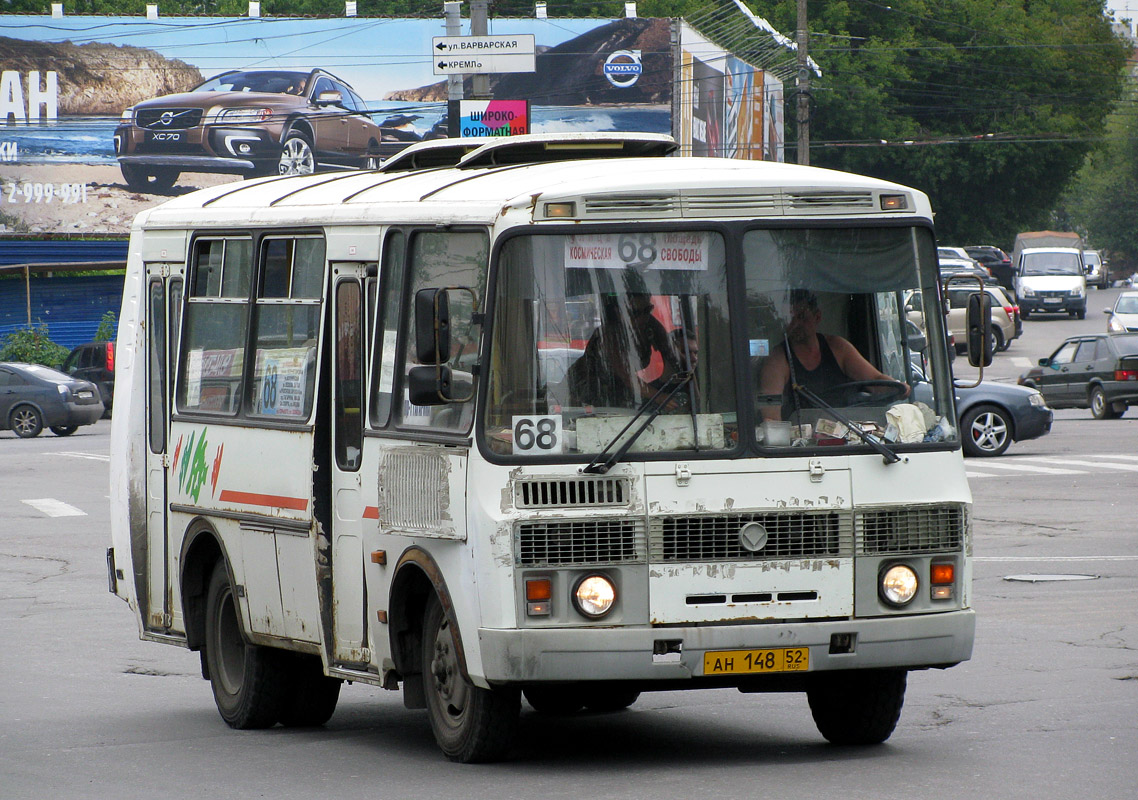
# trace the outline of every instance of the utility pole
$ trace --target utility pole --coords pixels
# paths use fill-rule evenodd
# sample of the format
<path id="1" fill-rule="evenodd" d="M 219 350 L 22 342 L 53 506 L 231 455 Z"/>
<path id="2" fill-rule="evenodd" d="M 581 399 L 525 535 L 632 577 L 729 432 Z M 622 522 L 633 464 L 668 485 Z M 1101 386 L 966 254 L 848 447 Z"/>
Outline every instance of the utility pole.
<path id="1" fill-rule="evenodd" d="M 809 131 L 810 113 L 810 70 L 808 59 L 807 0 L 797 0 L 797 151 L 797 162 L 802 165 L 809 165 L 810 161 L 809 149 L 810 145 Z"/>
<path id="2" fill-rule="evenodd" d="M 456 37 L 461 35 L 460 21 L 461 3 L 457 1 L 453 2 L 444 2 L 444 11 L 446 35 Z M 462 75 L 453 74 L 447 76 L 448 92 L 448 101 L 457 101 L 463 99 L 463 84 Z M 453 121 L 457 124 L 457 118 Z"/>
<path id="3" fill-rule="evenodd" d="M 471 35 L 476 36 L 488 36 L 488 0 L 471 0 L 470 4 L 471 24 Z M 485 73 L 472 75 L 472 100 L 490 100 L 489 83 L 489 76 Z"/>

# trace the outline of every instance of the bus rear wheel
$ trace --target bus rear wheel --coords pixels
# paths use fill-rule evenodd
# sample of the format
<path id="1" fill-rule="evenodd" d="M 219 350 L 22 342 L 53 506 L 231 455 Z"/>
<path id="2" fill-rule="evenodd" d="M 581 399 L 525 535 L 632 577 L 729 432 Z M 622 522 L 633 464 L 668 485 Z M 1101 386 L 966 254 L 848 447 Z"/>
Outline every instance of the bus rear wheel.
<path id="1" fill-rule="evenodd" d="M 869 745 L 882 743 L 891 736 L 900 717 L 907 683 L 907 673 L 903 670 L 874 670 L 817 674 L 807 691 L 808 702 L 818 730 L 831 743 L 841 745 Z"/>
<path id="2" fill-rule="evenodd" d="M 235 596 L 224 561 L 219 561 L 215 566 L 207 589 L 205 632 L 206 662 L 216 704 L 223 719 L 231 727 L 237 729 L 255 729 L 271 727 L 277 722 L 287 688 L 287 671 L 282 660 L 285 655 L 269 648 L 247 644 L 241 629 Z"/>
<path id="3" fill-rule="evenodd" d="M 287 690 L 280 706 L 280 723 L 287 727 L 315 727 L 323 725 L 332 717 L 337 705 L 342 681 L 325 675 L 320 658 L 301 654 L 283 655 L 286 662 Z"/>
<path id="4" fill-rule="evenodd" d="M 515 689 L 484 689 L 473 685 L 464 677 L 452 623 L 437 597 L 432 596 L 424 615 L 422 657 L 422 670 L 428 716 L 437 743 L 447 757 L 453 761 L 468 763 L 499 760 L 506 755 L 512 744 L 517 730 L 520 708 L 520 692 Z"/>

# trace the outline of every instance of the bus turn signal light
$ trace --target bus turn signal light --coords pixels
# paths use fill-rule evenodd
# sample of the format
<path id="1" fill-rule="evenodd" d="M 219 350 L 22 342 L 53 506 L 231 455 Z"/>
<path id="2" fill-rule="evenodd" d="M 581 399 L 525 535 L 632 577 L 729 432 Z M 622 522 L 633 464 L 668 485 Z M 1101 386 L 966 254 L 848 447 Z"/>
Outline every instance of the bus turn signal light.
<path id="1" fill-rule="evenodd" d="M 547 616 L 551 614 L 551 602 L 552 590 L 551 579 L 547 577 L 525 579 L 525 585 L 527 608 L 527 613 L 531 616 Z"/>
<path id="2" fill-rule="evenodd" d="M 942 585 L 954 583 L 955 577 L 955 565 L 950 563 L 943 564 L 932 564 L 930 570 L 930 583 L 933 585 Z"/>

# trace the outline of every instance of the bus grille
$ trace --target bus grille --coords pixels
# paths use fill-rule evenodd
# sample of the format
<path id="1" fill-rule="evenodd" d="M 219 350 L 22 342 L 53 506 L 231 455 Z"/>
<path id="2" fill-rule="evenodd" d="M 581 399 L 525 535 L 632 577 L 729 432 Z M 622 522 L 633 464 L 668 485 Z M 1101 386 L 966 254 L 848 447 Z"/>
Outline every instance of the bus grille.
<path id="1" fill-rule="evenodd" d="M 626 506 L 629 502 L 630 490 L 629 481 L 624 478 L 553 478 L 533 480 L 520 480 L 515 483 L 515 503 L 518 508 L 527 509 L 586 506 Z"/>
<path id="2" fill-rule="evenodd" d="M 723 560 L 746 561 L 850 557 L 853 553 L 850 514 L 833 511 L 807 512 L 748 513 L 659 517 L 652 520 L 650 534 L 650 557 L 653 562 L 662 561 L 674 562 Z M 767 532 L 766 544 L 754 552 L 744 548 L 740 538 L 740 528 L 751 522 L 760 523 Z"/>
<path id="3" fill-rule="evenodd" d="M 859 553 L 864 554 L 915 553 L 960 550 L 965 544 L 967 521 L 963 505 L 951 504 L 914 507 L 862 510 L 857 515 L 856 524 Z"/>
<path id="4" fill-rule="evenodd" d="M 644 560 L 644 526 L 641 518 L 593 518 L 585 520 L 536 520 L 519 523 L 516 528 L 518 563 L 522 566 L 554 566 L 595 564 L 628 563 Z"/>

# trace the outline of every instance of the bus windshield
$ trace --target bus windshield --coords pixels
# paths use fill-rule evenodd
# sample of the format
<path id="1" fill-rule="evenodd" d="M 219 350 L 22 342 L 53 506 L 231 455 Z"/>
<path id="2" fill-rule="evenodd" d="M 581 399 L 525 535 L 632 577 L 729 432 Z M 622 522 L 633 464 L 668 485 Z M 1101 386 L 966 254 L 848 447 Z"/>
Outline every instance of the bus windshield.
<path id="1" fill-rule="evenodd" d="M 733 265 L 728 235 L 711 230 L 638 230 L 621 232 L 523 235 L 507 239 L 500 251 L 484 423 L 485 444 L 491 453 L 505 456 L 574 457 L 597 453 L 627 440 L 649 416 L 654 417 L 629 447 L 630 452 L 695 451 L 708 455 L 753 446 L 775 453 L 789 448 L 861 443 L 855 425 L 884 437 L 894 416 L 888 410 L 897 404 L 915 406 L 901 430 L 890 431 L 896 443 L 954 439 L 946 369 L 939 354 L 928 365 L 929 381 L 917 391 L 909 363 L 927 366 L 911 330 L 925 342 L 925 321 L 913 325 L 903 312 L 905 295 L 919 288 L 936 297 L 935 258 L 931 237 L 907 228 L 740 230 L 742 263 Z M 826 354 L 821 370 L 808 353 L 790 346 L 806 321 Z M 743 274 L 744 301 L 729 303 L 732 272 Z M 943 320 L 930 320 L 938 337 L 943 335 Z M 816 373 L 833 379 L 826 386 L 810 377 Z M 732 314 L 744 314 L 742 326 L 732 326 Z"/>

